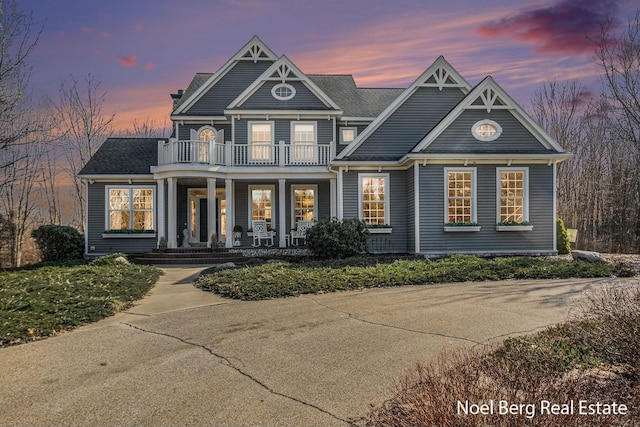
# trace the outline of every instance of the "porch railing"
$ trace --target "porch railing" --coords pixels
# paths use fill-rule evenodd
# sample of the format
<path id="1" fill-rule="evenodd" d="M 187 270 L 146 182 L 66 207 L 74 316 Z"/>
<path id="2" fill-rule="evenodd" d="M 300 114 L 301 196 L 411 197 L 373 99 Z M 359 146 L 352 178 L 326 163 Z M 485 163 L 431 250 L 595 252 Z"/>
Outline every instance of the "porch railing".
<path id="1" fill-rule="evenodd" d="M 158 141 L 158 165 L 190 163 L 188 164 L 205 164 L 217 166 L 325 166 L 336 156 L 336 150 L 335 141 L 327 144 L 289 144 L 284 141 L 274 144 L 269 143 L 249 144 L 235 144 L 229 141 L 222 143 L 213 141 L 205 142 L 194 140 L 178 140 L 172 139 L 167 142 L 163 141 Z"/>

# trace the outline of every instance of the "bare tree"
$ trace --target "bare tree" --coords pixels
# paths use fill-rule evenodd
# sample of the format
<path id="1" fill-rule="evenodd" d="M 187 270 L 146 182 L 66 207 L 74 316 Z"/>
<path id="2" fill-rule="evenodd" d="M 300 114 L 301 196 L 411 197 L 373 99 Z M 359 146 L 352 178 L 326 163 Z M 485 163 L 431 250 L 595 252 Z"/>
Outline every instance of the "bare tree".
<path id="1" fill-rule="evenodd" d="M 32 15 L 26 15 L 18 9 L 15 1 L 7 0 L 0 0 L 0 150 L 4 150 L 11 145 L 25 138 L 30 132 L 30 121 L 22 118 L 26 112 L 23 106 L 24 97 L 29 79 L 31 70 L 26 61 L 27 58 L 38 42 L 42 28 L 37 31 L 33 28 L 34 24 Z M 19 122 L 22 126 L 16 126 Z M 1 162 L 0 168 L 4 166 Z"/>
<path id="2" fill-rule="evenodd" d="M 45 145 L 35 137 L 35 132 L 30 132 L 29 136 L 6 147 L 3 151 L 7 164 L 0 172 L 5 183 L 0 189 L 0 205 L 4 219 L 7 224 L 7 247 L 9 266 L 14 267 L 21 267 L 25 239 L 29 234 L 37 207 L 36 201 L 40 178 L 40 161 Z M 29 126 L 36 126 L 37 117 L 30 121 Z"/>
<path id="3" fill-rule="evenodd" d="M 77 224 L 84 232 L 84 194 L 83 185 L 77 174 L 97 150 L 104 140 L 105 136 L 111 132 L 115 114 L 104 114 L 103 109 L 107 93 L 100 92 L 100 84 L 92 75 L 87 75 L 81 83 L 72 75 L 69 80 L 61 83 L 59 89 L 59 98 L 53 107 L 58 129 L 58 134 L 63 142 L 67 167 L 72 183 L 74 197 L 77 204 L 76 212 L 81 213 Z"/>

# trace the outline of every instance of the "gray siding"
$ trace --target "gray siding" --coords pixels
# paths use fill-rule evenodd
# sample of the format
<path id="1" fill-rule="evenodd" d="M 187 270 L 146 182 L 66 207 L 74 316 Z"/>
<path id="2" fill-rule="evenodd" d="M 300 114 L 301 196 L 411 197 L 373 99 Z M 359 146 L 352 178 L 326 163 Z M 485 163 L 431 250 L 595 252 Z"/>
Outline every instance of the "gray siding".
<path id="1" fill-rule="evenodd" d="M 154 249 L 157 245 L 157 238 L 113 238 L 105 239 L 101 237 L 105 229 L 105 204 L 106 198 L 105 191 L 107 185 L 121 186 L 128 186 L 128 184 L 119 183 L 97 182 L 88 185 L 88 210 L 87 214 L 88 222 L 87 236 L 89 249 L 88 254 L 99 254 L 119 252 L 129 253 L 144 252 Z M 155 182 L 147 183 L 135 183 L 135 185 L 156 186 Z M 157 194 L 155 203 L 157 204 Z M 155 219 L 157 222 L 157 214 Z M 94 246 L 94 250 L 90 249 Z"/>
<path id="2" fill-rule="evenodd" d="M 201 97 L 191 108 L 184 112 L 185 115 L 223 115 L 224 109 L 268 68 L 272 65 L 272 61 L 259 61 L 255 63 L 252 61 L 239 61 L 229 72 L 218 81 L 216 85 Z"/>
<path id="3" fill-rule="evenodd" d="M 267 81 L 245 102 L 238 107 L 242 109 L 280 109 L 289 110 L 293 109 L 325 110 L 330 109 L 320 100 L 301 82 L 290 82 L 291 86 L 295 87 L 296 93 L 292 99 L 286 101 L 278 100 L 273 97 L 271 91 L 274 86 L 281 82 Z"/>
<path id="4" fill-rule="evenodd" d="M 529 220 L 534 226 L 533 231 L 519 232 L 499 232 L 495 230 L 496 218 L 496 168 L 506 165 L 477 165 L 477 221 L 481 227 L 480 232 L 444 232 L 444 169 L 447 165 L 419 166 L 420 170 L 420 249 L 422 253 L 442 254 L 447 253 L 551 253 L 553 249 L 553 168 L 542 164 L 522 165 L 529 167 Z M 460 167 L 460 165 L 449 165 L 449 167 Z"/>
<path id="5" fill-rule="evenodd" d="M 284 141 L 287 143 L 291 143 L 291 122 L 295 120 L 283 119 L 274 119 L 275 135 L 275 142 Z M 333 122 L 329 120 L 318 120 L 317 123 L 318 140 L 317 142 L 321 144 L 327 144 L 333 140 Z M 240 144 L 244 144 L 248 143 L 248 121 L 254 121 L 259 122 L 263 120 L 252 120 L 243 119 L 235 121 L 235 143 Z"/>
<path id="6" fill-rule="evenodd" d="M 436 88 L 420 88 L 408 99 L 383 123 L 374 131 L 350 157 L 351 159 L 385 158 L 398 159 L 411 150 L 464 96 L 461 90 L 457 88 L 445 88 L 441 91 Z"/>
<path id="7" fill-rule="evenodd" d="M 392 234 L 371 234 L 369 238 L 369 251 L 374 252 L 397 253 L 405 253 L 408 251 L 407 244 L 407 233 L 408 229 L 407 218 L 407 192 L 406 171 L 396 170 L 386 171 L 384 170 L 380 173 L 388 173 L 390 181 L 389 184 L 389 195 L 390 221 L 392 228 Z M 378 173 L 377 169 L 369 171 L 351 171 L 343 173 L 343 215 L 344 219 L 349 219 L 358 218 L 358 205 L 359 201 L 358 188 L 358 175 L 362 173 L 369 173 L 373 174 Z"/>
<path id="8" fill-rule="evenodd" d="M 431 153 L 550 153 L 508 110 L 494 110 L 489 113 L 484 109 L 473 109 L 465 111 L 424 151 Z M 471 128 L 477 122 L 488 118 L 498 123 L 502 128 L 502 135 L 492 142 L 481 142 L 472 135 Z"/>

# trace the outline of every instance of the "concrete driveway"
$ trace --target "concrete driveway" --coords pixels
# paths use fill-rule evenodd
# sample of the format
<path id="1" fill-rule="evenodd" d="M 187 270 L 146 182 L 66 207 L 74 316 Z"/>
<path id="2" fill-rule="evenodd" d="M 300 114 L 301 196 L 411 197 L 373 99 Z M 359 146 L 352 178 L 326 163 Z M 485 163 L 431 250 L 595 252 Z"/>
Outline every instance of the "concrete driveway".
<path id="1" fill-rule="evenodd" d="M 55 425 L 111 426 L 210 425 L 311 426 L 346 425 L 392 395 L 392 386 L 415 362 L 433 361 L 443 350 L 487 344 L 512 334 L 528 333 L 565 319 L 580 293 L 603 282 L 599 279 L 465 283 L 356 291 L 255 302 L 230 301 L 196 289 L 190 283 L 200 268 L 169 268 L 149 296 L 129 311 L 54 338 L 0 350 L 0 425 L 48 426 Z"/>

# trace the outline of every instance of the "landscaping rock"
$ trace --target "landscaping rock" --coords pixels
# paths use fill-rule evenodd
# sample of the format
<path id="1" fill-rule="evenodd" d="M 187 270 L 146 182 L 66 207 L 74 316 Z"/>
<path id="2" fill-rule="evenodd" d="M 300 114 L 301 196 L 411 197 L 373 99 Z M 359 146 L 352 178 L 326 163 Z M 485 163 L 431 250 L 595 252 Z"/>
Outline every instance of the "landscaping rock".
<path id="1" fill-rule="evenodd" d="M 236 264 L 233 262 L 229 262 L 221 264 L 220 264 L 215 267 L 216 272 L 217 271 L 221 270 L 228 269 L 236 268 Z"/>
<path id="2" fill-rule="evenodd" d="M 127 260 L 128 259 L 122 256 L 120 256 L 116 258 L 115 257 L 114 262 L 116 262 L 125 264 L 129 264 L 131 263 Z"/>
<path id="3" fill-rule="evenodd" d="M 585 260 L 591 262 L 608 262 L 600 253 L 596 252 L 589 251 L 573 250 L 571 253 L 573 260 Z"/>

